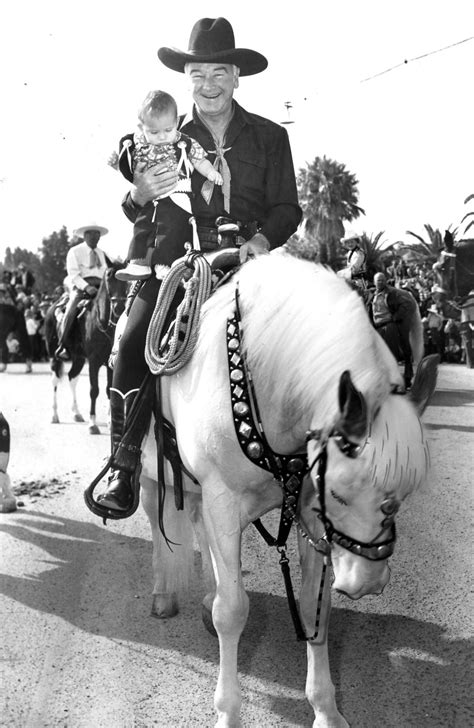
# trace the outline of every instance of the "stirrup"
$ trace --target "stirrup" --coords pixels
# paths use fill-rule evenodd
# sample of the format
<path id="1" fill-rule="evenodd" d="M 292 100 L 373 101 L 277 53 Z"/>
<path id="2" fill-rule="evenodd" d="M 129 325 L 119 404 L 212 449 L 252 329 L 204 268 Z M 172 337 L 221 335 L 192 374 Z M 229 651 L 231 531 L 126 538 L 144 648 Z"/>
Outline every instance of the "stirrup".
<path id="1" fill-rule="evenodd" d="M 134 514 L 138 507 L 139 503 L 140 480 L 141 464 L 138 465 L 130 480 L 133 496 L 132 502 L 128 510 L 115 510 L 101 504 L 94 496 L 94 491 L 98 484 L 104 477 L 109 470 L 115 467 L 114 457 L 112 454 L 104 467 L 84 492 L 85 503 L 91 512 L 102 518 L 105 526 L 107 518 L 117 520 L 129 517 Z"/>

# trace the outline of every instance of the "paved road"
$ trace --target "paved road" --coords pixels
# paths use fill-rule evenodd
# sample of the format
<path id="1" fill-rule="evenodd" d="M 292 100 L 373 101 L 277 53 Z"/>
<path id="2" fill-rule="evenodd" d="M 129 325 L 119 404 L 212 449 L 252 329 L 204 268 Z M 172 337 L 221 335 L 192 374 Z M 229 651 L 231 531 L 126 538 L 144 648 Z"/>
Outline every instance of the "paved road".
<path id="1" fill-rule="evenodd" d="M 50 425 L 51 395 L 47 365 L 36 365 L 34 375 L 24 375 L 22 365 L 13 365 L 0 378 L 0 406 L 9 420 L 13 437 L 9 472 L 17 489 L 26 491 L 17 513 L 0 514 L 1 564 L 1 658 L 0 725 L 10 728 L 169 728 L 213 725 L 212 699 L 217 669 L 217 642 L 203 629 L 200 617 L 201 588 L 198 574 L 177 618 L 161 622 L 151 617 L 151 550 L 146 519 L 141 511 L 125 522 L 112 522 L 106 527 L 83 506 L 82 489 L 96 473 L 108 449 L 107 408 L 103 395 L 98 415 L 104 434 L 90 437 L 86 424 L 72 423 L 66 385 L 60 395 L 61 425 Z M 431 443 L 433 466 L 430 482 L 412 498 L 398 518 L 399 541 L 392 567 L 392 579 L 383 596 L 352 603 L 335 594 L 330 637 L 331 666 L 340 708 L 353 728 L 473 728 L 474 712 L 470 698 L 472 679 L 469 641 L 472 635 L 472 603 L 468 595 L 472 572 L 470 520 L 474 421 L 474 372 L 457 365 L 441 366 L 437 391 L 424 416 Z M 305 648 L 294 639 L 276 556 L 249 530 L 244 539 L 243 565 L 251 606 L 250 618 L 241 641 L 239 666 L 244 699 L 243 722 L 247 728 L 269 728 L 311 726 L 311 711 L 304 697 Z M 77 394 L 87 412 L 88 380 L 82 375 Z M 297 567 L 292 543 L 292 564 Z"/>

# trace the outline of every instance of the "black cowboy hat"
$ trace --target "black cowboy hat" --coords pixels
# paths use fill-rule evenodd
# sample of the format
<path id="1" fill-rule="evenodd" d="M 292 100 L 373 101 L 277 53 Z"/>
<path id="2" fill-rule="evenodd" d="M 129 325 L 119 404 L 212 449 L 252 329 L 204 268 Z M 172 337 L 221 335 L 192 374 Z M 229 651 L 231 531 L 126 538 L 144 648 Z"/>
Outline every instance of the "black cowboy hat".
<path id="1" fill-rule="evenodd" d="M 239 67 L 241 76 L 253 75 L 265 70 L 268 64 L 267 59 L 258 52 L 243 48 L 236 48 L 233 30 L 231 25 L 223 16 L 216 19 L 208 18 L 199 19 L 194 26 L 191 32 L 187 53 L 175 48 L 162 47 L 158 51 L 158 56 L 164 65 L 173 70 L 184 73 L 185 64 L 190 62 L 201 63 L 219 63 L 234 64 Z"/>

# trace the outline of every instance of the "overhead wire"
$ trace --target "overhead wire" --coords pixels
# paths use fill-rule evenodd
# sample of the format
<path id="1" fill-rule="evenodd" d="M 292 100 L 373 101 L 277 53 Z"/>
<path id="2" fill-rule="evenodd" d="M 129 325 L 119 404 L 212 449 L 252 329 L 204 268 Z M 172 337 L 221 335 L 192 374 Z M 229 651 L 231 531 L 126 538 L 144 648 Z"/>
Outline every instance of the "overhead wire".
<path id="1" fill-rule="evenodd" d="M 382 71 L 365 78 L 360 81 L 361 84 L 388 73 L 411 62 L 419 60 L 427 57 L 447 50 L 454 47 L 470 41 L 474 40 L 474 36 L 472 36 L 462 40 L 437 49 L 420 55 L 409 59 L 405 59 L 404 61 Z"/>

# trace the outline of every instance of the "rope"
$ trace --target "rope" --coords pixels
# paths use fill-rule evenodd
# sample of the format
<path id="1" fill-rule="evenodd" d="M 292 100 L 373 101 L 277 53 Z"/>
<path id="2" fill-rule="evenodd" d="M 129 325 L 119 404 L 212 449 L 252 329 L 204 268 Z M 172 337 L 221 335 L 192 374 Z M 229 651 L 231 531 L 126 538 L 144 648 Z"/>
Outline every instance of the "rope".
<path id="1" fill-rule="evenodd" d="M 211 267 L 201 252 L 192 251 L 174 264 L 162 283 L 147 334 L 145 346 L 145 358 L 152 375 L 173 375 L 189 361 L 197 340 L 201 307 L 209 297 L 211 290 Z M 185 274 L 189 274 L 190 267 L 194 273 L 185 286 L 185 295 L 176 312 L 176 318 L 170 338 L 165 345 L 161 345 L 167 315 L 176 292 Z"/>

